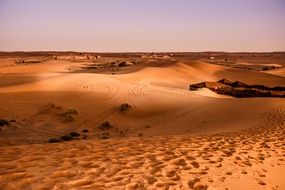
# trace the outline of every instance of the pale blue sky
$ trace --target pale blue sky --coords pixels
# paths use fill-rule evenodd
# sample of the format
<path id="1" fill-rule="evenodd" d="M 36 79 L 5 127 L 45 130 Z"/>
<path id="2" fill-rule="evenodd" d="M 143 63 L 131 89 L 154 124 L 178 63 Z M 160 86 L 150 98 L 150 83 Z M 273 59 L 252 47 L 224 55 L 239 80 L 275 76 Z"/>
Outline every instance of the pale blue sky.
<path id="1" fill-rule="evenodd" d="M 45 50 L 115 52 L 140 51 L 276 51 L 285 50 L 285 0 L 44 0 L 0 0 L 0 51 L 34 51 Z"/>

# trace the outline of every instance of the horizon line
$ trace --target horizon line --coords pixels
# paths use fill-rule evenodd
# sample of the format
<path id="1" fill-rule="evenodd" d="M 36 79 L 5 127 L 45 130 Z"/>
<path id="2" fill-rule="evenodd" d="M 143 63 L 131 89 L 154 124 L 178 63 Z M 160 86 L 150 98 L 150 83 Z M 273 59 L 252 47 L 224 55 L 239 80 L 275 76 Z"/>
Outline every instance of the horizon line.
<path id="1" fill-rule="evenodd" d="M 50 50 L 28 51 L 16 50 L 14 51 L 0 51 L 0 53 L 35 53 L 54 52 L 59 52 L 63 53 L 67 52 L 74 53 L 285 53 L 285 50 L 269 51 L 214 51 L 210 50 L 204 51 L 82 51 L 64 50 Z"/>

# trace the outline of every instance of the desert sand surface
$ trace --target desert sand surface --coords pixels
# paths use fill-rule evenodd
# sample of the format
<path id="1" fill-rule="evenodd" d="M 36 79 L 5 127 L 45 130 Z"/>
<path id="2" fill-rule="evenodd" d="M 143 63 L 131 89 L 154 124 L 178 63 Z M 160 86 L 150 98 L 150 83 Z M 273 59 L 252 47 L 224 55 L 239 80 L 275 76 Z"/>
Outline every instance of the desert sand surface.
<path id="1" fill-rule="evenodd" d="M 267 53 L 234 53 L 214 52 L 192 53 L 159 53 L 155 54 L 137 53 L 114 54 L 103 53 L 99 54 L 68 52 L 37 52 L 27 53 L 19 52 L 9 53 L 1 52 L 0 57 L 0 118 L 10 123 L 0 127 L 0 189 L 8 190 L 13 189 L 136 189 L 230 189 L 236 190 L 257 189 L 285 190 L 284 174 L 285 168 L 285 98 L 238 98 L 217 94 L 209 89 L 189 90 L 189 85 L 205 81 L 214 81 L 225 79 L 244 82 L 252 85 L 285 86 L 285 52 Z"/>

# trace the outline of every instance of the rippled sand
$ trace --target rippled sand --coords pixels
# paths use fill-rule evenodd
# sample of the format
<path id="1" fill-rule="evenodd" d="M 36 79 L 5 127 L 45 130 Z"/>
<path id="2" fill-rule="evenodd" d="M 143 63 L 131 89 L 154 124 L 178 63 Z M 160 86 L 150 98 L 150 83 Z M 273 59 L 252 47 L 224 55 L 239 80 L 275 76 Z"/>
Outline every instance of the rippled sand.
<path id="1" fill-rule="evenodd" d="M 264 114 L 266 121 L 260 127 L 238 132 L 211 135 L 191 136 L 187 135 L 137 138 L 105 140 L 87 140 L 53 144 L 46 144 L 0 147 L 0 166 L 1 170 L 0 183 L 0 188 L 5 190 L 16 189 L 208 189 L 284 189 L 285 184 L 282 178 L 285 167 L 284 159 L 285 155 L 284 141 L 285 133 L 285 111 L 283 107 L 273 112 Z"/>

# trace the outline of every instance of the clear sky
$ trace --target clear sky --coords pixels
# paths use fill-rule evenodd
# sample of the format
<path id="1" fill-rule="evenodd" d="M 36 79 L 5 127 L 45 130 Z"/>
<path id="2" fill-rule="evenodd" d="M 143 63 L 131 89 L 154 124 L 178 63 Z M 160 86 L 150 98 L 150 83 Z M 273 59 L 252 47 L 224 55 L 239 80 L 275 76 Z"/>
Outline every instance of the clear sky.
<path id="1" fill-rule="evenodd" d="M 159 51 L 285 51 L 285 0 L 0 0 L 0 51 L 36 51 L 43 50 L 111 52 Z"/>

